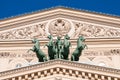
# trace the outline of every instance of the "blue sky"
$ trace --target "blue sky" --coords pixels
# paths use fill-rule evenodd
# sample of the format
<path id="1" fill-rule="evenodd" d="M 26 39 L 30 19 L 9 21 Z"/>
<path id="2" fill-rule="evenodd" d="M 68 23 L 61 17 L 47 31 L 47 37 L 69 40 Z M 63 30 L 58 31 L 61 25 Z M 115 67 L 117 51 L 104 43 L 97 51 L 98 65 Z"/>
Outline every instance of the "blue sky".
<path id="1" fill-rule="evenodd" d="M 92 11 L 99 12 L 107 14 L 117 15 L 120 16 L 120 0 L 0 0 L 0 19 L 3 19 L 8 17 L 20 15 L 25 13 L 29 13 L 35 11 L 42 10 L 53 7 L 58 6 L 62 6 L 78 9 L 87 10 Z"/>

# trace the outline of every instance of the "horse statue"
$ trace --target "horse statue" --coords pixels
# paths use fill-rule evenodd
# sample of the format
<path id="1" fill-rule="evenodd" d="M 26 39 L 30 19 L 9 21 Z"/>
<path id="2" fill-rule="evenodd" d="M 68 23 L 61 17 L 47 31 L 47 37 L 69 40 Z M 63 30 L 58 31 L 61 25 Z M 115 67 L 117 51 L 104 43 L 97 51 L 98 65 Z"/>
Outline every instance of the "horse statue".
<path id="1" fill-rule="evenodd" d="M 69 48 L 71 45 L 70 40 L 69 42 L 70 37 L 66 34 L 64 37 L 63 48 L 63 53 L 62 54 L 64 59 L 67 60 L 68 60 L 68 57 L 70 52 Z"/>
<path id="2" fill-rule="evenodd" d="M 47 61 L 47 57 L 46 56 L 42 50 L 40 48 L 39 40 L 35 39 L 34 40 L 33 38 L 32 43 L 34 43 L 34 45 L 32 49 L 29 50 L 33 50 L 31 51 L 35 52 L 39 62 L 43 62 Z"/>
<path id="3" fill-rule="evenodd" d="M 79 57 L 81 56 L 82 52 L 82 51 L 86 46 L 87 45 L 83 43 L 85 40 L 86 39 L 82 36 L 80 36 L 77 41 L 77 46 L 75 50 L 72 54 L 71 57 L 71 61 L 79 61 Z"/>
<path id="4" fill-rule="evenodd" d="M 50 35 L 47 37 L 49 40 L 49 41 L 45 46 L 49 47 L 48 48 L 48 55 L 50 60 L 55 59 L 55 56 L 57 52 L 55 45 L 54 41 L 53 43 L 53 39 L 52 35 Z"/>

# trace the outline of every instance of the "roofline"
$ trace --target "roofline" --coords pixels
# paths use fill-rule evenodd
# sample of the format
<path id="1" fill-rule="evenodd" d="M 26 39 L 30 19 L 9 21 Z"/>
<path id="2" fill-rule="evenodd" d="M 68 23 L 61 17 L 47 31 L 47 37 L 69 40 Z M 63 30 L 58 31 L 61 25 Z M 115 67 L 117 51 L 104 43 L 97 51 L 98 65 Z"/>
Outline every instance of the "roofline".
<path id="1" fill-rule="evenodd" d="M 34 14 L 40 13 L 41 11 L 41 13 L 52 10 L 59 9 L 63 9 L 70 10 L 74 11 L 87 13 L 92 14 L 103 16 L 115 18 L 120 18 L 120 16 L 116 15 L 109 14 L 98 12 L 92 11 L 81 9 L 74 8 L 70 7 L 60 6 L 54 6 L 56 7 L 52 7 L 39 10 L 35 11 L 22 14 L 14 16 L 13 16 L 6 18 L 0 19 L 0 22 L 3 21 L 9 20 L 21 17 L 28 16 Z"/>

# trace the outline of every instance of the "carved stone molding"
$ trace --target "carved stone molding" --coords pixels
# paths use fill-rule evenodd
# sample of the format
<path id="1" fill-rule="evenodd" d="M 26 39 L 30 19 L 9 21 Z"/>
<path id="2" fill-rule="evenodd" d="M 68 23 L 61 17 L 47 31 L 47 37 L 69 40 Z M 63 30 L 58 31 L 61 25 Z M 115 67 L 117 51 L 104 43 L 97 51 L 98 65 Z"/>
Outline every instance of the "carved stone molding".
<path id="1" fill-rule="evenodd" d="M 2 32 L 0 32 L 0 36 L 1 34 L 0 39 L 10 39 L 8 40 L 15 39 L 26 39 L 39 38 L 45 38 L 46 36 L 45 31 L 45 27 L 46 23 L 42 23 L 40 24 L 33 25 L 25 27 L 24 27 L 17 29 L 12 29 L 8 31 Z"/>
<path id="2" fill-rule="evenodd" d="M 92 38 L 99 37 L 97 38 L 102 37 L 120 37 L 120 29 L 117 29 L 110 27 L 101 26 L 88 23 L 78 22 L 73 22 L 73 23 L 75 27 L 75 32 L 73 36 L 75 38 L 81 35 L 85 36 L 86 37 L 94 37 Z"/>
<path id="3" fill-rule="evenodd" d="M 81 77 L 86 79 L 87 78 L 101 79 L 105 80 L 103 79 L 108 79 L 109 77 L 114 80 L 116 78 L 118 79 L 116 80 L 120 80 L 119 76 L 120 74 L 120 70 L 116 69 L 109 68 L 103 67 L 92 65 L 85 64 L 68 61 L 60 60 L 52 60 L 54 61 L 50 61 L 34 65 L 26 67 L 21 68 L 8 71 L 2 72 L 0 74 L 0 79 L 6 79 L 4 80 L 11 79 L 16 78 L 14 79 L 21 80 L 17 78 L 22 77 L 20 78 L 24 79 L 22 78 L 27 79 L 25 78 L 29 79 L 27 78 L 35 79 L 37 76 L 37 78 L 46 77 L 50 75 L 59 74 L 73 76 L 78 78 L 80 77 L 81 79 Z M 93 72 L 94 70 L 95 72 L 95 73 Z M 104 76 L 104 78 L 101 77 Z M 100 77 L 95 77 L 98 76 Z M 51 65 L 51 69 L 50 67 Z M 57 66 L 54 66 L 55 65 Z M 11 75 L 11 78 L 10 77 Z"/>
<path id="4" fill-rule="evenodd" d="M 51 34 L 55 37 L 59 36 L 62 37 L 67 34 L 70 36 L 71 36 L 71 35 L 74 31 L 74 26 L 72 26 L 72 22 L 71 24 L 70 20 L 62 18 L 57 18 L 52 20 L 47 24 L 46 28 L 46 32 L 47 34 Z"/>
<path id="5" fill-rule="evenodd" d="M 71 28 L 71 24 L 66 20 L 62 19 L 57 19 L 53 21 L 49 24 L 49 25 L 48 29 L 50 34 L 52 34 L 54 36 L 61 36 L 61 37 L 68 33 L 69 32 Z"/>
<path id="6" fill-rule="evenodd" d="M 9 30 L 1 31 L 0 34 L 0 36 L 1 34 L 0 39 L 7 39 L 11 40 L 16 39 L 29 39 L 38 38 L 43 39 L 47 37 L 47 35 L 51 34 L 55 37 L 60 36 L 62 37 L 67 34 L 70 35 L 71 35 L 72 32 L 73 34 L 74 26 L 71 26 L 71 24 L 68 20 L 60 18 L 56 18 L 58 19 L 48 20 L 45 22 L 44 22 L 37 24 L 32 25 L 34 24 L 32 24 L 24 27 L 23 25 L 23 27 L 14 29 L 14 28 Z"/>
<path id="7" fill-rule="evenodd" d="M 120 49 L 119 48 L 117 49 L 113 49 L 102 51 L 85 51 L 83 54 L 83 56 L 111 56 L 118 55 L 119 57 L 120 53 Z"/>
<path id="8" fill-rule="evenodd" d="M 54 37 L 59 36 L 63 37 L 66 33 L 67 34 L 72 38 L 70 39 L 74 39 L 81 35 L 82 35 L 88 38 L 99 38 L 104 37 L 104 38 L 108 37 L 106 38 L 115 37 L 120 37 L 120 30 L 119 28 L 115 28 L 110 26 L 109 27 L 98 25 L 91 23 L 76 21 L 74 21 L 70 19 L 60 18 L 55 18 L 57 19 L 47 20 L 45 21 L 47 22 L 42 22 L 37 24 L 33 24 L 23 27 L 25 26 L 18 28 L 20 27 L 13 29 L 15 28 L 3 31 L 0 32 L 0 39 L 7 39 L 11 40 L 16 39 L 28 39 L 37 38 L 44 39 L 48 36 L 46 35 L 52 34 Z"/>

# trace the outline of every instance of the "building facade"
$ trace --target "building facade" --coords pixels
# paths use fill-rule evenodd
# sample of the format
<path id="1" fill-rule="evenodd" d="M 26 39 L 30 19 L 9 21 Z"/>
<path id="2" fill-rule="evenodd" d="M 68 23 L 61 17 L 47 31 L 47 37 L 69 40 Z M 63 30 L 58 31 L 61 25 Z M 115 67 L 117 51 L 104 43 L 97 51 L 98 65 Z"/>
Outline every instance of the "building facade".
<path id="1" fill-rule="evenodd" d="M 113 16 L 100 14 L 91 12 L 70 9 L 61 7 L 51 9 L 42 11 L 35 12 L 33 13 L 6 19 L 0 21 L 0 75 L 0 79 L 7 80 L 120 80 L 120 22 L 120 17 Z M 77 43 L 77 38 L 81 35 L 85 37 L 86 39 L 85 43 L 87 44 L 88 48 L 83 50 L 81 57 L 80 55 L 80 59 L 78 62 L 74 62 L 61 60 L 56 60 L 50 61 L 43 63 L 38 63 L 37 57 L 36 57 L 35 53 L 31 51 L 28 54 L 28 50 L 32 48 L 33 44 L 31 42 L 33 38 L 36 38 L 40 40 L 40 47 L 43 51 L 48 56 L 47 47 L 43 46 L 49 41 L 46 37 L 50 34 L 54 35 L 53 36 L 54 40 L 56 40 L 57 36 L 61 36 L 63 40 L 64 36 L 64 35 L 68 34 L 70 37 L 70 41 L 72 45 L 70 48 L 70 52 L 69 59 L 71 55 L 71 53 L 75 50 Z"/>

